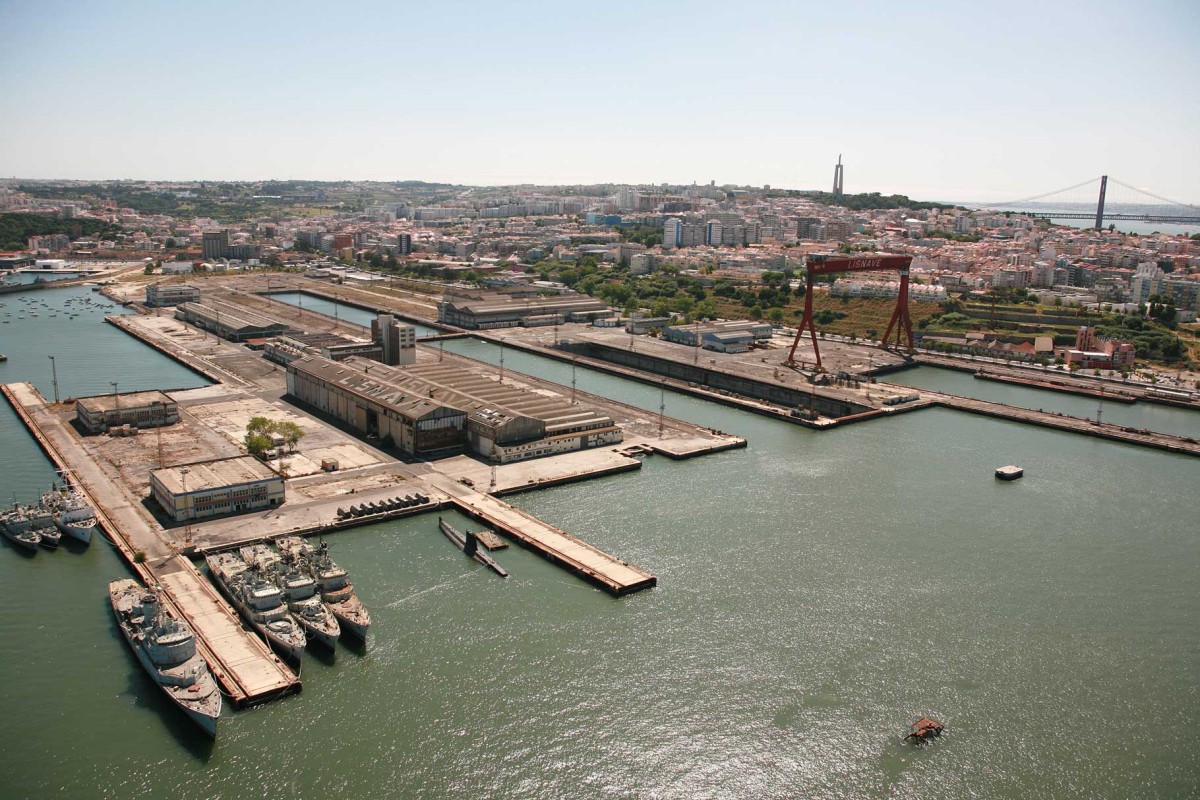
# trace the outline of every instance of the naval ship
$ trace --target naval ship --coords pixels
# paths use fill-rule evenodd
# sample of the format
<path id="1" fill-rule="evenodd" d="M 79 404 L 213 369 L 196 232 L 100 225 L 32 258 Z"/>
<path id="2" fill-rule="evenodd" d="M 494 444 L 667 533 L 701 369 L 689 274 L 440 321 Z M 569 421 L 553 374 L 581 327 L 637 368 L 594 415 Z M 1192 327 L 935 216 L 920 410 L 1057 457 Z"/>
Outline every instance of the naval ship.
<path id="1" fill-rule="evenodd" d="M 61 539 L 61 533 L 55 528 L 52 515 L 40 506 L 27 506 L 14 503 L 13 508 L 0 515 L 0 528 L 6 536 L 16 544 L 32 551 L 36 551 L 39 545 L 51 549 L 57 548 Z"/>
<path id="2" fill-rule="evenodd" d="M 64 483 L 62 486 L 56 485 L 42 496 L 42 506 L 53 515 L 54 522 L 60 531 L 84 543 L 90 543 L 92 532 L 98 524 L 93 510 L 82 494 Z"/>
<path id="3" fill-rule="evenodd" d="M 246 563 L 257 566 L 261 574 L 268 575 L 283 592 L 290 611 L 304 629 L 308 637 L 330 648 L 334 647 L 341 631 L 339 624 L 329 608 L 323 604 L 318 594 L 316 581 L 304 568 L 303 561 L 286 553 L 282 556 L 263 543 L 240 547 L 240 554 Z"/>
<path id="4" fill-rule="evenodd" d="M 25 508 L 15 503 L 12 508 L 0 513 L 0 531 L 16 545 L 36 554 L 41 541 L 40 531 L 34 528 Z"/>
<path id="5" fill-rule="evenodd" d="M 248 565 L 235 553 L 220 553 L 206 556 L 209 571 L 217 584 L 247 621 L 266 638 L 270 645 L 286 658 L 298 663 L 305 648 L 306 639 L 304 631 L 288 611 L 281 590 L 257 570 Z"/>
<path id="6" fill-rule="evenodd" d="M 296 560 L 303 559 L 308 562 L 310 573 L 317 583 L 322 600 L 328 607 L 343 629 L 364 640 L 371 623 L 369 614 L 356 595 L 345 570 L 338 566 L 329 556 L 327 543 L 322 541 L 318 550 L 306 540 L 297 536 L 286 536 L 275 541 L 280 550 Z"/>
<path id="7" fill-rule="evenodd" d="M 133 579 L 120 579 L 109 584 L 110 602 L 122 633 L 145 670 L 171 700 L 208 734 L 215 738 L 222 705 L 221 693 L 205 661 L 197 652 L 194 633 L 189 626 L 169 615 L 162 607 L 157 592 L 142 587 Z"/>

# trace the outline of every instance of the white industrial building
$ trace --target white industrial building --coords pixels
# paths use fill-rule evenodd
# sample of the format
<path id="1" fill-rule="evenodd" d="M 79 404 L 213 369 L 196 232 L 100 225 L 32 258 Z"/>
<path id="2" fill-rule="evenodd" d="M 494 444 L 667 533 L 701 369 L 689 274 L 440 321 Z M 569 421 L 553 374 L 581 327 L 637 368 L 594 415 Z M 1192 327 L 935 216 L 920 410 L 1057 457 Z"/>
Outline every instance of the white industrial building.
<path id="1" fill-rule="evenodd" d="M 167 467 L 151 471 L 150 482 L 153 497 L 172 519 L 179 521 L 203 518 L 232 513 L 238 513 L 279 506 L 284 502 L 285 492 L 283 478 L 251 455 Z"/>
<path id="2" fill-rule="evenodd" d="M 199 288 L 185 284 L 167 285 L 150 284 L 146 288 L 146 305 L 153 307 L 173 306 L 188 302 L 199 302 L 201 298 Z"/>
<path id="3" fill-rule="evenodd" d="M 76 422 L 88 434 L 105 433 L 111 428 L 127 425 L 139 429 L 172 425 L 180 420 L 178 405 L 166 395 L 158 390 L 124 394 L 109 394 L 76 399 Z"/>

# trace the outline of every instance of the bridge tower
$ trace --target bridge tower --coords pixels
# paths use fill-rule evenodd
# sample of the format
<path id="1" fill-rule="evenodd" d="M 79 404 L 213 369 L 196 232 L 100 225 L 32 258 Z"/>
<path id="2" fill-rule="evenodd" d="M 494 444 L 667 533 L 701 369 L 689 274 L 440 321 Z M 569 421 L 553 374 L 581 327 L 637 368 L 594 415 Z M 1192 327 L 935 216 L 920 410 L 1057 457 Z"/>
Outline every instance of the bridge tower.
<path id="1" fill-rule="evenodd" d="M 1100 181 L 1100 185 L 1098 202 L 1095 223 L 1095 228 L 1098 230 L 1102 229 L 1103 225 L 1104 211 L 1106 190 L 1108 175 L 1102 175 Z"/>
<path id="2" fill-rule="evenodd" d="M 843 166 L 841 162 L 842 157 L 840 153 L 835 168 L 835 172 L 832 193 L 835 201 L 840 201 L 843 196 Z"/>

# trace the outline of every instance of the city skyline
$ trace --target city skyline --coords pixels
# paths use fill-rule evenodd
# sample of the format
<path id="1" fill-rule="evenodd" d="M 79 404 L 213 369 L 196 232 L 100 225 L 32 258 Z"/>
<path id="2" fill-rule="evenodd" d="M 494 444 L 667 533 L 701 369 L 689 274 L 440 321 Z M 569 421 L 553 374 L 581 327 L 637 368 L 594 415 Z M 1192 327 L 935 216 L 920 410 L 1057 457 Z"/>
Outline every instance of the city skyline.
<path id="1" fill-rule="evenodd" d="M 1041 7 L 1035 16 L 935 3 L 897 13 L 882 4 L 858 4 L 856 12 L 757 2 L 732 15 L 705 4 L 648 9 L 619 4 L 601 10 L 487 6 L 470 3 L 402 10 L 374 2 L 336 9 L 341 25 L 320 24 L 334 9 L 318 2 L 295 4 L 289 15 L 217 2 L 200 11 L 141 3 L 89 7 L 9 4 L 0 36 L 0 85 L 20 116 L 0 134 L 0 175 L 34 179 L 305 180 L 428 180 L 470 185 L 709 182 L 828 190 L 837 154 L 845 156 L 847 193 L 878 191 L 925 199 L 1003 201 L 1047 191 L 1105 173 L 1165 196 L 1194 204 L 1200 171 L 1194 142 L 1200 111 L 1179 94 L 1174 82 L 1198 74 L 1200 63 L 1189 36 L 1200 16 L 1191 3 L 1153 3 L 1132 17 L 1113 4 Z"/>

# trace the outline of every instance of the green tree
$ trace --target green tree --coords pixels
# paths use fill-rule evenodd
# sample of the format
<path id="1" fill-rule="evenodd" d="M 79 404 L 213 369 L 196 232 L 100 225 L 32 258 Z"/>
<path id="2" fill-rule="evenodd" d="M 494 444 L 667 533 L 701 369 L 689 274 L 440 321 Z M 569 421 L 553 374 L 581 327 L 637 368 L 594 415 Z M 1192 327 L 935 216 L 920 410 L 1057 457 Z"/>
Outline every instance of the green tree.
<path id="1" fill-rule="evenodd" d="M 263 459 L 272 446 L 272 441 L 269 436 L 261 433 L 254 433 L 248 432 L 244 438 L 244 442 L 248 453 L 254 457 Z"/>
<path id="2" fill-rule="evenodd" d="M 247 426 L 244 442 L 248 452 L 255 457 L 262 458 L 273 446 L 276 439 L 281 439 L 288 449 L 294 449 L 301 438 L 305 435 L 303 429 L 295 423 L 288 421 L 279 421 L 260 416 L 252 417 Z"/>

